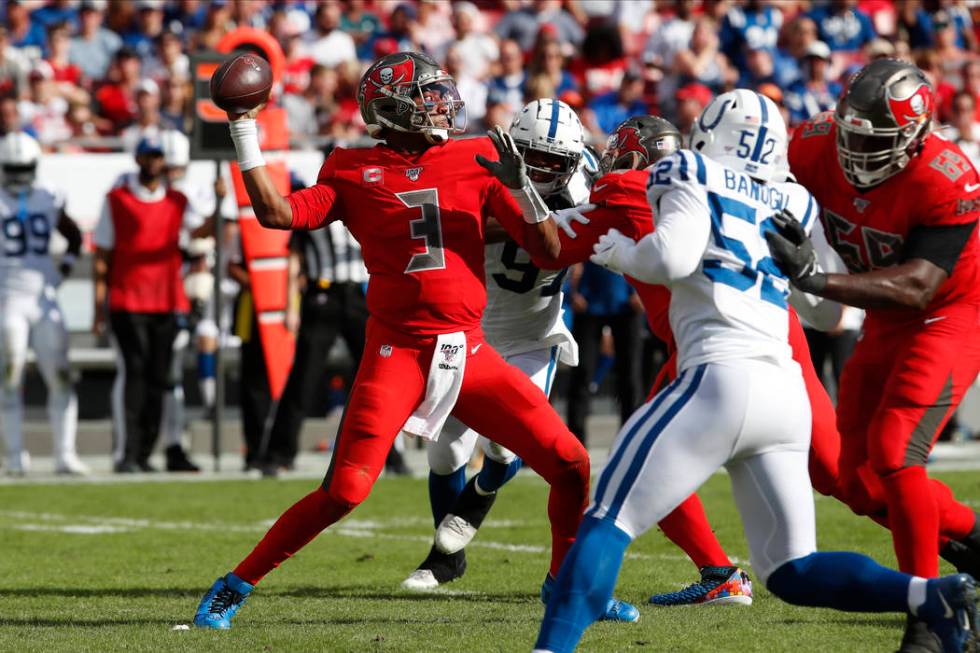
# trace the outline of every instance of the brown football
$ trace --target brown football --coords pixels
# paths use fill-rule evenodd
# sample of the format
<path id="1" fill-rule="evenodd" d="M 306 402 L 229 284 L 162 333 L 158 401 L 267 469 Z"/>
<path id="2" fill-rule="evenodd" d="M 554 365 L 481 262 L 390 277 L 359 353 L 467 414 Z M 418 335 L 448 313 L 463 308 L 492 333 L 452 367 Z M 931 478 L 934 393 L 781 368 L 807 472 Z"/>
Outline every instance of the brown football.
<path id="1" fill-rule="evenodd" d="M 213 74 L 210 81 L 210 95 L 213 102 L 223 110 L 233 113 L 244 113 L 267 101 L 272 87 L 272 76 L 271 69 L 267 61 L 256 55 L 247 53 L 236 56 L 222 64 Z"/>

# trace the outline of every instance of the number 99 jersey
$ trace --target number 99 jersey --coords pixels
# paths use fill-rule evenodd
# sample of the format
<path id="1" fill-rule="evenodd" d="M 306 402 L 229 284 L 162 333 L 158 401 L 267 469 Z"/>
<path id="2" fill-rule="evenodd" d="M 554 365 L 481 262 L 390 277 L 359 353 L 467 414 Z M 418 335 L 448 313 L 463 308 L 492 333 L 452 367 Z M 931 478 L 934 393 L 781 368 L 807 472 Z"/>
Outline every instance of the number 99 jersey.
<path id="1" fill-rule="evenodd" d="M 678 370 L 705 363 L 738 358 L 767 358 L 789 362 L 792 356 L 788 341 L 788 281 L 771 258 L 764 234 L 774 229 L 771 217 L 781 209 L 790 209 L 809 234 L 820 211 L 812 195 L 798 183 L 759 183 L 748 176 L 690 150 L 681 150 L 652 166 L 647 183 L 647 193 L 658 227 L 667 219 L 683 221 L 678 230 L 686 237 L 668 246 L 697 248 L 702 259 L 693 273 L 669 284 L 672 295 L 668 316 L 678 349 Z M 686 238 L 695 233 L 705 239 L 689 243 Z"/>
<path id="2" fill-rule="evenodd" d="M 63 206 L 63 198 L 40 185 L 35 185 L 29 190 L 14 196 L 5 189 L 0 189 L 0 295 L 5 297 L 18 296 L 40 296 L 46 286 L 56 286 L 60 279 L 49 251 L 50 237 L 56 228 Z"/>

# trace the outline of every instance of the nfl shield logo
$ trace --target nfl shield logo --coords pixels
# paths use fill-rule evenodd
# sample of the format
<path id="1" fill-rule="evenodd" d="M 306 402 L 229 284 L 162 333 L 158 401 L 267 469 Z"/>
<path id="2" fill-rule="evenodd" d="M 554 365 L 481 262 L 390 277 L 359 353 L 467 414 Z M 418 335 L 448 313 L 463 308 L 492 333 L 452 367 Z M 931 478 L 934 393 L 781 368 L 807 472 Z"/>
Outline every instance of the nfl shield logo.
<path id="1" fill-rule="evenodd" d="M 419 177 L 423 167 L 412 168 L 406 169 L 405 173 L 408 179 L 413 182 L 417 181 Z"/>
<path id="2" fill-rule="evenodd" d="M 383 182 L 383 169 L 376 167 L 363 168 L 362 177 L 364 184 L 379 184 Z"/>
<path id="3" fill-rule="evenodd" d="M 381 346 L 379 353 L 380 356 L 386 358 L 390 357 L 392 353 L 392 345 L 386 344 Z"/>
<path id="4" fill-rule="evenodd" d="M 863 213 L 868 206 L 870 205 L 870 201 L 862 198 L 854 198 L 853 202 L 855 207 L 859 212 Z"/>

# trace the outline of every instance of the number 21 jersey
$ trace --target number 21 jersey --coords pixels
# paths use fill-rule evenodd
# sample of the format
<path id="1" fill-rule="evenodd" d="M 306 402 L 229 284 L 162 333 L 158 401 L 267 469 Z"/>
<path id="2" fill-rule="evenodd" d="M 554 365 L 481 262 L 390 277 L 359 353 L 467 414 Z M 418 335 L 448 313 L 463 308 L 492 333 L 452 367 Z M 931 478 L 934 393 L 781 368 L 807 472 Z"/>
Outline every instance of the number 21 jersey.
<path id="1" fill-rule="evenodd" d="M 36 186 L 15 196 L 5 189 L 0 189 L 0 295 L 9 296 L 14 295 L 39 296 L 45 287 L 57 285 L 59 276 L 49 252 L 50 237 L 57 225 L 63 203 L 60 197 L 41 186 Z"/>
<path id="2" fill-rule="evenodd" d="M 382 145 L 367 149 L 335 149 L 324 163 L 316 185 L 289 195 L 294 229 L 314 229 L 339 218 L 361 245 L 364 262 L 370 274 L 367 300 L 370 316 L 403 333 L 422 336 L 479 328 L 486 301 L 484 266 L 484 229 L 487 216 L 494 216 L 514 238 L 523 240 L 523 215 L 506 188 L 475 161 L 476 153 L 494 161 L 499 157 L 488 138 L 456 139 L 413 155 Z"/>

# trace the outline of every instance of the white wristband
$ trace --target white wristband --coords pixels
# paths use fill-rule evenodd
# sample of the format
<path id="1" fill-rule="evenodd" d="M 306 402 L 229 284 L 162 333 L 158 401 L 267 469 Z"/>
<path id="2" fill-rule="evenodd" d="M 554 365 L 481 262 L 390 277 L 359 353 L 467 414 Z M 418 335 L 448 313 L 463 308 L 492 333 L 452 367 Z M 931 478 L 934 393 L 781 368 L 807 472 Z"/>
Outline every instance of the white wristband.
<path id="1" fill-rule="evenodd" d="M 521 210 L 525 221 L 530 224 L 536 224 L 549 219 L 550 212 L 544 201 L 536 190 L 533 185 L 528 182 L 522 189 L 509 189 Z"/>
<path id="2" fill-rule="evenodd" d="M 229 122 L 230 133 L 236 150 L 239 167 L 242 172 L 266 165 L 259 146 L 256 121 L 252 119 L 240 119 Z"/>

